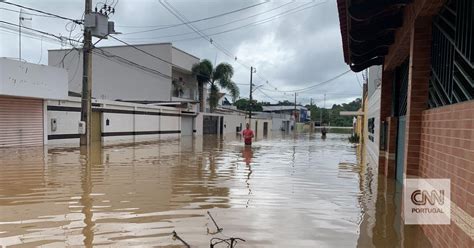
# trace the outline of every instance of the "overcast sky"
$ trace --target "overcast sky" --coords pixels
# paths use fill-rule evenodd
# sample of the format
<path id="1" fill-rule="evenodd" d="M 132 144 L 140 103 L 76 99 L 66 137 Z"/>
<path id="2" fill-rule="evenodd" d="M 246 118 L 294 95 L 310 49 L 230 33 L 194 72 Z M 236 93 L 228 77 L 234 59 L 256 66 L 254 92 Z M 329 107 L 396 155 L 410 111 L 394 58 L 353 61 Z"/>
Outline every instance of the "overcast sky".
<path id="1" fill-rule="evenodd" d="M 205 40 L 185 25 L 152 31 L 133 34 L 128 33 L 148 30 L 166 25 L 182 23 L 160 4 L 159 0 L 120 0 L 116 5 L 116 13 L 110 19 L 115 22 L 116 30 L 123 33 L 117 37 L 134 44 L 146 43 L 171 42 L 177 47 L 202 59 L 206 58 L 212 61 L 232 63 L 235 70 L 234 80 L 239 86 L 242 97 L 248 97 L 250 70 L 240 63 L 256 67 L 258 72 L 254 76 L 254 84 L 263 86 L 254 92 L 254 98 L 261 101 L 294 100 L 294 94 L 284 92 L 303 88 L 323 82 L 347 71 L 349 67 L 344 63 L 336 0 L 298 0 L 294 1 L 284 0 L 263 1 L 237 0 L 220 1 L 216 0 L 168 0 L 170 5 L 191 21 L 217 15 L 260 3 L 260 5 L 220 17 L 198 22 L 192 24 L 214 40 L 216 45 L 227 50 L 239 63 Z M 326 108 L 335 103 L 347 102 L 361 96 L 362 75 L 350 72 L 333 81 L 298 94 L 297 103 L 308 104 L 311 97 L 317 105 L 322 106 L 324 96 L 326 92 Z M 7 0 L 11 2 L 77 19 L 81 18 L 84 8 L 84 0 L 69 0 L 65 1 L 53 0 Z M 47 64 L 47 50 L 61 48 L 61 44 L 45 39 L 22 37 L 22 58 L 29 62 Z M 61 19 L 32 16 L 31 27 L 58 35 L 69 36 L 70 23 Z M 0 27 L 0 57 L 18 57 L 18 33 Z M 0 20 L 18 24 L 18 13 L 6 10 L 20 10 L 15 7 L 0 3 Z M 103 40 L 97 45 L 119 45 L 115 40 Z M 72 37 L 80 37 L 82 27 L 78 26 L 72 33 Z M 93 1 L 93 6 L 104 1 Z M 108 0 L 109 5 L 114 1 Z"/>

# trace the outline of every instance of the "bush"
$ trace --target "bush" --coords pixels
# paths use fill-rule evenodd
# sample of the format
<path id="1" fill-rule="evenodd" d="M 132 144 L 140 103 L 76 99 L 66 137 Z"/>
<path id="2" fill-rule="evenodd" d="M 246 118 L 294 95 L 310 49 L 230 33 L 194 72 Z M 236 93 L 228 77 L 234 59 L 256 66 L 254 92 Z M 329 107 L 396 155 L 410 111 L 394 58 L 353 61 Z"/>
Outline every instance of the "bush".
<path id="1" fill-rule="evenodd" d="M 358 134 L 354 134 L 349 137 L 349 142 L 352 143 L 359 143 L 359 140 L 360 138 Z"/>

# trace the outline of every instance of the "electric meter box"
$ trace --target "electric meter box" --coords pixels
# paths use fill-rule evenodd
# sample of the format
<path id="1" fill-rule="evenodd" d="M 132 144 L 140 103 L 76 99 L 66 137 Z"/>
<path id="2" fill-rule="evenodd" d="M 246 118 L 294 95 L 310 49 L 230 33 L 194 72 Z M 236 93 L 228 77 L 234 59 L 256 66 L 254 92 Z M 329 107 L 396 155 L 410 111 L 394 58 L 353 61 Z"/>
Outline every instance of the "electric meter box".
<path id="1" fill-rule="evenodd" d="M 79 121 L 78 124 L 78 133 L 81 134 L 86 134 L 86 125 L 84 121 Z"/>

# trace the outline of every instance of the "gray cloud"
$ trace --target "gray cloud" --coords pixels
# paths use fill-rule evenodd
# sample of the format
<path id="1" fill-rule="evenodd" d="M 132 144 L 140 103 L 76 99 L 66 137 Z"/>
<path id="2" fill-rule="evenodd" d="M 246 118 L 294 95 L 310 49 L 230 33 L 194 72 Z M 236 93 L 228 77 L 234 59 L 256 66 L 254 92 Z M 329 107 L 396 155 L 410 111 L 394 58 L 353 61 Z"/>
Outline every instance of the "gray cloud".
<path id="1" fill-rule="evenodd" d="M 243 28 L 223 34 L 212 36 L 215 41 L 236 56 L 243 63 L 255 66 L 259 75 L 254 75 L 256 84 L 263 84 L 262 89 L 266 96 L 258 90 L 254 96 L 259 100 L 275 102 L 268 97 L 279 100 L 293 100 L 293 95 L 278 92 L 284 90 L 291 90 L 301 88 L 324 81 L 349 69 L 343 61 L 343 57 L 336 3 L 332 1 L 327 1 L 315 7 L 282 17 L 264 24 Z M 116 24 L 116 29 L 125 33 L 147 29 L 128 26 L 144 26 L 176 24 L 180 22 L 163 8 L 157 0 L 126 1 L 120 0 L 116 9 L 117 13 L 111 18 Z M 244 18 L 287 4 L 273 11 L 238 22 L 204 32 L 209 34 L 235 28 L 267 18 L 312 1 L 282 1 L 278 0 L 266 3 L 254 8 L 219 18 L 196 23 L 196 28 L 203 29 Z M 361 89 L 355 76 L 352 72 L 328 84 L 299 94 L 297 101 L 306 104 L 312 97 L 317 105 L 323 105 L 324 92 L 326 94 L 326 106 L 351 100 L 360 95 Z M 249 70 L 234 61 L 203 39 L 172 42 L 175 46 L 201 58 L 207 58 L 218 63 L 224 61 L 233 64 L 236 72 L 234 78 L 241 88 L 242 97 L 248 96 Z M 190 20 L 198 19 L 255 4 L 257 1 L 219 1 L 215 0 L 199 1 L 184 0 L 176 1 L 169 0 L 171 4 Z M 39 1 L 27 0 L 19 2 L 20 4 L 70 17 L 78 18 L 83 14 L 84 1 L 80 0 L 69 1 L 49 0 Z M 173 35 L 190 32 L 189 27 L 182 26 L 152 32 L 130 35 L 122 35 L 121 38 L 131 43 L 141 43 L 162 42 L 199 37 L 195 34 L 156 39 L 152 37 Z M 41 63 L 47 64 L 47 49 L 58 49 L 60 45 L 23 37 L 23 57 L 34 64 L 41 58 Z M 67 35 L 64 21 L 50 18 L 34 17 L 32 27 L 56 34 Z M 0 57 L 18 57 L 18 35 L 7 33 L 0 29 L 1 46 Z M 0 20 L 17 23 L 19 15 L 1 10 Z M 118 43 L 110 39 L 98 43 L 102 45 L 117 45 Z M 73 34 L 80 34 L 82 30 L 78 26 Z M 12 9 L 16 8 L 1 4 L 0 6 Z M 280 91 L 275 91 L 275 87 Z"/>

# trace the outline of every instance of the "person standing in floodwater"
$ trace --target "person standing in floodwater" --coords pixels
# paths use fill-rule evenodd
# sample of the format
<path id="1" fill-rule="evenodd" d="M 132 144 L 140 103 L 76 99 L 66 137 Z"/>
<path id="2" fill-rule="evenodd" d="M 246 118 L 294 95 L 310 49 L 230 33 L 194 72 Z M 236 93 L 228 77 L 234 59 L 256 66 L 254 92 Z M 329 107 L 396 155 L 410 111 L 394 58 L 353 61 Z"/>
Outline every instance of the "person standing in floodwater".
<path id="1" fill-rule="evenodd" d="M 250 125 L 248 122 L 246 125 L 246 129 L 242 131 L 242 134 L 244 138 L 244 141 L 245 145 L 251 145 L 252 143 L 252 139 L 254 136 L 254 132 L 250 129 Z"/>

